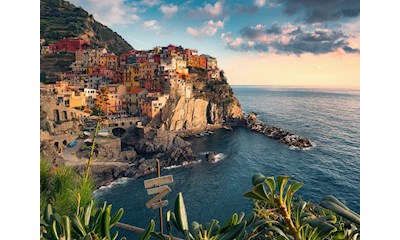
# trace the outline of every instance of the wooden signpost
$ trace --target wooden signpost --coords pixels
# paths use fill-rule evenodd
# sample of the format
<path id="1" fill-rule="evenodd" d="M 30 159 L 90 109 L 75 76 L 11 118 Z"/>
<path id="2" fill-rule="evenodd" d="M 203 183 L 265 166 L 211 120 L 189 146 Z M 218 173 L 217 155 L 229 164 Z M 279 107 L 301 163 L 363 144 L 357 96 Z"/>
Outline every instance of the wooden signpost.
<path id="1" fill-rule="evenodd" d="M 145 204 L 147 208 L 157 209 L 158 208 L 159 209 L 160 225 L 160 232 L 163 233 L 162 212 L 162 207 L 164 207 L 168 205 L 168 201 L 167 200 L 163 200 L 161 199 L 167 195 L 167 194 L 171 192 L 171 189 L 165 184 L 173 183 L 173 177 L 172 175 L 168 175 L 161 177 L 160 168 L 160 163 L 158 159 L 157 160 L 157 167 L 158 177 L 156 178 L 149 179 L 144 181 L 144 186 L 147 190 L 147 195 L 152 195 L 157 194 Z"/>

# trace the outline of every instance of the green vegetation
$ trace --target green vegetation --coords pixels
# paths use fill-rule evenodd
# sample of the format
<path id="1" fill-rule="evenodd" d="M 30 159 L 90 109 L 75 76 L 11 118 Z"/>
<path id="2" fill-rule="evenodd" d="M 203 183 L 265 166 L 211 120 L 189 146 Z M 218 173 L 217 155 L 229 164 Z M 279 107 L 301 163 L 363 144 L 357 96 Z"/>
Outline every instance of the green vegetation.
<path id="1" fill-rule="evenodd" d="M 192 222 L 190 227 L 188 223 L 188 218 L 186 213 L 186 209 L 184 203 L 182 193 L 179 193 L 175 201 L 175 205 L 174 212 L 168 211 L 166 218 L 167 225 L 166 226 L 170 236 L 172 237 L 172 225 L 182 234 L 185 239 L 192 240 L 206 240 L 204 239 L 212 240 L 241 239 L 245 231 L 245 229 L 254 223 L 256 219 L 255 213 L 245 216 L 243 212 L 239 214 L 236 213 L 231 216 L 221 227 L 218 220 L 214 220 L 210 223 L 204 224 L 200 224 L 197 222 Z M 154 233 L 153 232 L 153 236 L 163 240 L 164 238 L 158 234 Z"/>
<path id="2" fill-rule="evenodd" d="M 116 240 L 118 236 L 118 230 L 111 236 L 111 230 L 121 218 L 123 214 L 123 208 L 119 209 L 112 217 L 111 214 L 112 205 L 107 205 L 105 201 L 100 209 L 96 205 L 92 195 L 94 188 L 93 182 L 90 178 L 86 179 L 79 175 L 73 168 L 65 166 L 56 166 L 42 157 L 40 161 L 40 189 L 41 193 L 40 204 L 40 233 L 41 239 L 68 240 L 77 239 L 94 240 L 98 239 L 107 240 Z M 154 229 L 154 221 L 152 220 L 148 229 L 141 235 L 141 239 L 149 239 Z"/>
<path id="3" fill-rule="evenodd" d="M 55 166 L 46 159 L 42 157 L 40 161 L 40 212 L 43 214 L 49 202 L 60 215 L 72 212 L 76 209 L 77 205 L 76 199 L 79 193 L 81 199 L 80 203 L 84 205 L 88 204 L 92 199 L 92 194 L 94 190 L 94 184 L 92 180 L 84 181 L 80 175 L 71 167 L 61 165 L 59 166 Z"/>
<path id="4" fill-rule="evenodd" d="M 63 0 L 40 0 L 40 36 L 45 39 L 47 43 L 53 43 L 63 38 L 77 37 L 82 36 L 88 33 L 93 33 L 93 35 L 88 38 L 93 46 L 104 47 L 110 52 L 114 52 L 118 55 L 125 51 L 132 49 L 132 46 L 127 43 L 122 37 L 107 27 L 94 20 L 92 15 L 87 12 L 80 7 L 77 7 L 70 3 Z"/>
<path id="5" fill-rule="evenodd" d="M 275 181 L 275 177 L 266 177 L 261 174 L 257 174 L 253 176 L 252 182 L 254 187 L 243 195 L 254 200 L 255 208 L 258 218 L 267 221 L 274 220 L 262 228 L 253 229 L 251 233 L 251 238 L 261 237 L 261 239 L 293 239 L 297 240 L 340 239 L 360 239 L 360 219 L 359 215 L 352 211 L 337 199 L 332 196 L 325 196 L 320 205 L 328 209 L 324 209 L 317 207 L 307 207 L 307 203 L 299 199 L 293 200 L 294 193 L 301 188 L 303 184 L 299 182 L 293 181 L 289 182 L 289 176 L 278 176 Z"/>
<path id="6" fill-rule="evenodd" d="M 121 218 L 123 213 L 123 209 L 119 209 L 116 214 L 111 217 L 111 205 L 106 206 L 106 202 L 101 208 L 95 208 L 93 200 L 85 207 L 80 207 L 80 199 L 78 194 L 76 212 L 61 216 L 55 211 L 49 203 L 44 214 L 41 219 L 41 237 L 44 239 L 102 239 L 116 239 L 118 235 L 117 231 L 114 236 L 111 237 L 110 230 Z"/>
<path id="7" fill-rule="evenodd" d="M 46 83 L 55 83 L 57 79 L 56 73 L 65 72 L 69 71 L 70 70 L 70 66 L 75 60 L 75 54 L 73 53 L 69 53 L 62 52 L 58 53 L 52 53 L 44 55 L 40 57 L 40 70 L 41 68 L 40 78 L 41 82 Z"/>

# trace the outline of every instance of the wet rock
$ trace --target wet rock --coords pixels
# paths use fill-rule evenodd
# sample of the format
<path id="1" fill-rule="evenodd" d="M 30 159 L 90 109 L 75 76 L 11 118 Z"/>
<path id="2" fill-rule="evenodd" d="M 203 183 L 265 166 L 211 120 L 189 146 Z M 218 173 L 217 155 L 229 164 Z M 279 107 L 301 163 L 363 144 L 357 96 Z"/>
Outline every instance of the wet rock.
<path id="1" fill-rule="evenodd" d="M 137 155 L 136 151 L 132 150 L 128 150 L 126 151 L 122 151 L 120 154 L 120 160 L 123 161 L 131 162 L 135 160 L 137 156 Z"/>
<path id="2" fill-rule="evenodd" d="M 206 152 L 205 158 L 206 156 L 206 161 L 211 163 L 214 162 L 215 162 L 217 153 L 215 152 L 208 152 L 207 154 Z"/>
<path id="3" fill-rule="evenodd" d="M 278 140 L 283 143 L 289 146 L 301 148 L 301 149 L 311 147 L 312 145 L 309 139 L 300 136 L 286 131 L 281 128 L 265 124 L 260 121 L 255 113 L 251 113 L 245 117 L 245 121 L 248 128 L 252 131 L 258 132 L 267 136 L 274 139 Z"/>

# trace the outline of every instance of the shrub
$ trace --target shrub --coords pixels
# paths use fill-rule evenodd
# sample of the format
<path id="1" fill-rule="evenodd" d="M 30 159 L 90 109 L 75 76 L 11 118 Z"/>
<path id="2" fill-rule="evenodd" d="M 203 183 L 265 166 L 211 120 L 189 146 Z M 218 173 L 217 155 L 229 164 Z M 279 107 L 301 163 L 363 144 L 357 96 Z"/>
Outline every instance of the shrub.
<path id="1" fill-rule="evenodd" d="M 85 205 L 89 203 L 92 198 L 92 194 L 94 190 L 94 185 L 93 180 L 84 181 L 82 177 L 71 167 L 60 165 L 54 165 L 43 157 L 41 157 L 40 164 L 40 210 L 42 215 L 46 207 L 49 203 L 61 214 L 65 214 L 73 211 L 76 207 L 76 198 L 79 193 L 81 197 L 81 204 Z"/>

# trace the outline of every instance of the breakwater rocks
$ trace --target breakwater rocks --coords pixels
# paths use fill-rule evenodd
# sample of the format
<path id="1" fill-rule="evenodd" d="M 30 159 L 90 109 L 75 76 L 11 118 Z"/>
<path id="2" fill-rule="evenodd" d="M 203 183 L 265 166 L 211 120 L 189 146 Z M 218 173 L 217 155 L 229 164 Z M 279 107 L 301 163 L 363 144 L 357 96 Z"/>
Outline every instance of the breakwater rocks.
<path id="1" fill-rule="evenodd" d="M 309 139 L 300 136 L 286 131 L 278 127 L 268 125 L 261 122 L 257 117 L 255 113 L 251 113 L 245 117 L 246 125 L 250 130 L 261 133 L 271 138 L 276 139 L 285 144 L 291 147 L 296 147 L 302 149 L 312 147 L 312 145 Z"/>

